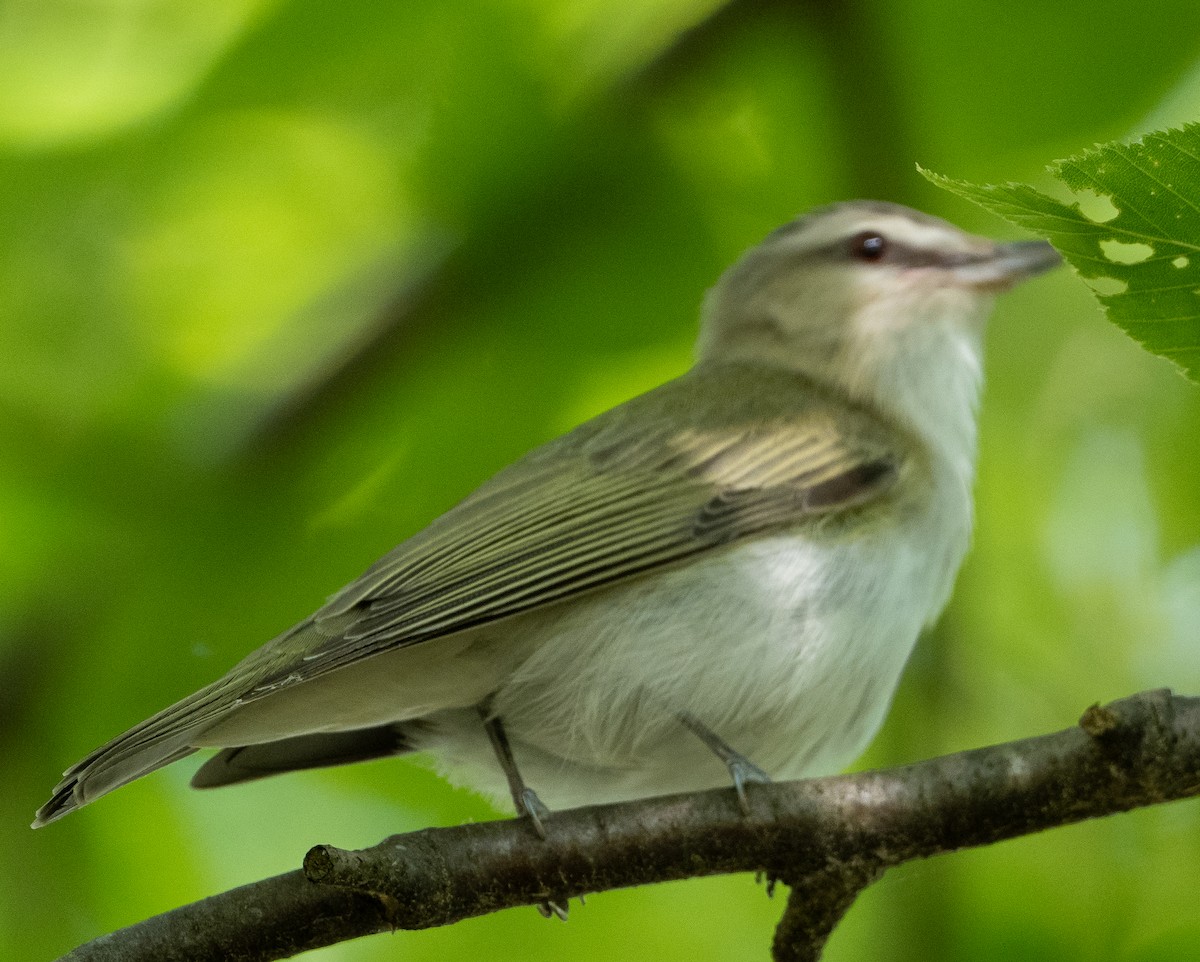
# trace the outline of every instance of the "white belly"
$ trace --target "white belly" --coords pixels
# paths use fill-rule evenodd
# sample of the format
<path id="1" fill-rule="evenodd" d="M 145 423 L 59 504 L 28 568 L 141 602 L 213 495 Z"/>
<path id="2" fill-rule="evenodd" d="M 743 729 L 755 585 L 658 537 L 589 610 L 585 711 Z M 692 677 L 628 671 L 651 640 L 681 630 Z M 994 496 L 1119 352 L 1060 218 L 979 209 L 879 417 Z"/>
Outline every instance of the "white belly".
<path id="1" fill-rule="evenodd" d="M 836 546 L 798 536 L 776 536 L 736 546 L 708 559 L 599 594 L 584 602 L 496 626 L 496 631 L 530 644 L 534 654 L 499 688 L 493 706 L 507 729 L 521 773 L 551 809 L 729 784 L 725 766 L 677 721 L 680 712 L 689 712 L 778 780 L 838 771 L 859 755 L 880 725 L 918 633 L 943 607 L 967 542 L 968 516 L 948 526 L 944 517 L 902 533 L 857 533 Z M 508 791 L 473 710 L 438 713 L 426 741 L 448 776 L 504 800 Z"/>

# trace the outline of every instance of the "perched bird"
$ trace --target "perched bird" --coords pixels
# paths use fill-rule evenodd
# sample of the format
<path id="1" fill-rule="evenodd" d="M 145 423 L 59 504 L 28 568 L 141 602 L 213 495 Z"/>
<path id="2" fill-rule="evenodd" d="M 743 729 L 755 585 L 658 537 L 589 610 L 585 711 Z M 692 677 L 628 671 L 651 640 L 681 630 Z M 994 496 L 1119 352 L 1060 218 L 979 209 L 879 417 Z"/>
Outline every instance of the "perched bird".
<path id="1" fill-rule="evenodd" d="M 725 273 L 705 300 L 695 367 L 679 378 L 617 407 L 526 455 L 384 557 L 307 618 L 248 656 L 223 677 L 115 738 L 70 768 L 33 823 L 40 826 L 200 748 L 218 748 L 192 779 L 198 788 L 223 785 L 281 772 L 412 752 L 432 752 L 445 774 L 535 817 L 555 808 L 718 786 L 833 772 L 856 758 L 879 727 L 917 635 L 944 608 L 970 539 L 982 331 L 994 293 L 1054 266 L 1060 258 L 1043 242 L 996 243 L 967 234 L 942 220 L 891 203 L 856 201 L 819 208 L 776 230 Z"/>

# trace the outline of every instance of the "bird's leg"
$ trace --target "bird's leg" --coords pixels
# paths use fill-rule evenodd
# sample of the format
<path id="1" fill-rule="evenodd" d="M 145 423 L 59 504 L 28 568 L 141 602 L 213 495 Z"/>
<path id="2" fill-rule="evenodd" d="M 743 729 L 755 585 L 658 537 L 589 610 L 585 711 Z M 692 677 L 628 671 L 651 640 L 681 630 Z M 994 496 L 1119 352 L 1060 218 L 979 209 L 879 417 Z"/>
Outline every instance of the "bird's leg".
<path id="1" fill-rule="evenodd" d="M 702 741 L 727 766 L 743 812 L 748 815 L 750 810 L 745 788 L 746 783 L 770 783 L 771 779 L 766 773 L 747 758 L 734 749 L 692 714 L 685 712 L 678 715 L 679 721 Z"/>
<path id="2" fill-rule="evenodd" d="M 549 810 L 533 790 L 526 786 L 517 767 L 508 738 L 500 718 L 491 714 L 489 698 L 477 707 L 497 758 L 505 775 L 518 817 L 527 816 L 539 838 L 543 840 L 547 837 L 542 817 L 549 814 Z M 545 918 L 556 917 L 566 922 L 568 915 L 567 905 L 548 900 L 537 905 L 538 910 Z"/>
<path id="3" fill-rule="evenodd" d="M 490 701 L 486 701 L 477 707 L 497 758 L 506 777 L 511 795 L 518 817 L 527 816 L 538 836 L 544 840 L 547 835 L 541 818 L 549 814 L 549 810 L 540 800 L 534 791 L 526 786 L 516 764 L 507 736 L 500 718 L 490 713 Z"/>

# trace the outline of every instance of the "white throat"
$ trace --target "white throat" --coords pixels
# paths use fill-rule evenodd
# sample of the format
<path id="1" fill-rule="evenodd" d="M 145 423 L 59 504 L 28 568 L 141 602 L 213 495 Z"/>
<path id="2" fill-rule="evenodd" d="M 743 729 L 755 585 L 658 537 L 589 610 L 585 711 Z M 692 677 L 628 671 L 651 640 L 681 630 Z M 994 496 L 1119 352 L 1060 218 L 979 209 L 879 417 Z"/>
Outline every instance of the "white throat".
<path id="1" fill-rule="evenodd" d="M 982 382 L 982 323 L 991 306 L 987 300 L 969 304 L 943 302 L 904 322 L 903 328 L 887 331 L 881 329 L 895 324 L 895 307 L 864 308 L 857 318 L 855 337 L 848 339 L 844 356 L 838 360 L 843 384 L 852 396 L 862 399 L 904 424 L 926 443 L 937 461 L 949 468 L 969 493 L 973 480 L 977 443 L 977 412 Z"/>

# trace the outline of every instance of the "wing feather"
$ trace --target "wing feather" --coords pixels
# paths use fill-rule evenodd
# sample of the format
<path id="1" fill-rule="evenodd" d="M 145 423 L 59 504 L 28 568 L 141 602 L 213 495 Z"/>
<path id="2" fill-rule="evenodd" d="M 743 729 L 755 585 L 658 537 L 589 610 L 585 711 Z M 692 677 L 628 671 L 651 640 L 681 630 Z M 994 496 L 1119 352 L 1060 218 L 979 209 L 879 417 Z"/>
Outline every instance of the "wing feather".
<path id="1" fill-rule="evenodd" d="M 249 700 L 389 649 L 424 642 L 575 596 L 743 538 L 800 524 L 820 515 L 847 511 L 872 502 L 890 488 L 903 464 L 904 438 L 862 411 L 847 416 L 845 402 L 826 398 L 792 378 L 790 391 L 775 391 L 771 411 L 751 410 L 737 417 L 721 417 L 728 405 L 720 387 L 695 376 L 672 383 L 676 403 L 684 385 L 691 427 L 680 427 L 679 411 L 654 401 L 663 388 L 637 399 L 542 448 L 495 477 L 472 496 L 389 554 L 336 596 L 306 624 L 338 623 L 339 629 L 316 637 L 305 630 L 283 636 L 243 662 L 255 680 Z"/>

